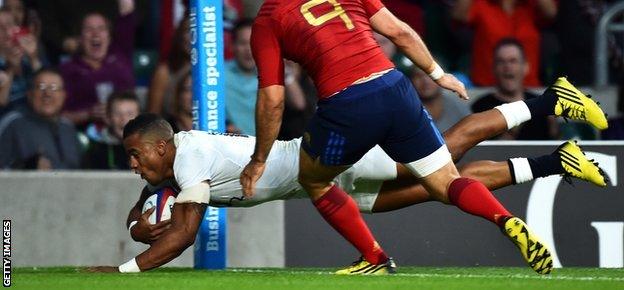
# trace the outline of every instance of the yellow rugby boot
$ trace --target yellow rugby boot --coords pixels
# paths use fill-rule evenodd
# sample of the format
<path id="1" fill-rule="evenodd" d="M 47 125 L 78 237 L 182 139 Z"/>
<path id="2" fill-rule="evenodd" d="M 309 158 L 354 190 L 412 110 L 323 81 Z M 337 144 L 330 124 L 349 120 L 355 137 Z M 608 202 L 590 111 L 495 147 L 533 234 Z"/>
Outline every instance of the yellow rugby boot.
<path id="1" fill-rule="evenodd" d="M 516 217 L 511 217 L 504 223 L 504 233 L 517 247 L 520 251 L 523 257 L 530 267 L 539 274 L 549 274 L 552 270 L 552 258 L 546 245 L 539 241 L 539 238 L 529 230 L 526 224 L 520 219 Z"/>
<path id="2" fill-rule="evenodd" d="M 561 164 L 566 173 L 564 175 L 572 176 L 585 181 L 590 182 L 598 186 L 605 187 L 608 180 L 603 171 L 594 160 L 588 160 L 581 148 L 574 141 L 568 141 L 558 147 L 556 151 L 558 153 Z"/>
<path id="3" fill-rule="evenodd" d="M 352 263 L 352 265 L 346 268 L 336 271 L 335 274 L 342 275 L 383 275 L 392 274 L 396 273 L 396 265 L 393 259 L 389 258 L 385 263 L 375 265 L 368 262 L 361 256 L 360 259 Z"/>
<path id="4" fill-rule="evenodd" d="M 608 126 L 607 120 L 605 114 L 599 106 L 599 104 L 595 102 L 589 97 L 584 94 L 573 85 L 564 77 L 560 77 L 547 89 L 553 91 L 557 96 L 554 112 L 555 115 L 574 120 L 584 121 L 590 124 L 600 130 L 605 130 Z"/>

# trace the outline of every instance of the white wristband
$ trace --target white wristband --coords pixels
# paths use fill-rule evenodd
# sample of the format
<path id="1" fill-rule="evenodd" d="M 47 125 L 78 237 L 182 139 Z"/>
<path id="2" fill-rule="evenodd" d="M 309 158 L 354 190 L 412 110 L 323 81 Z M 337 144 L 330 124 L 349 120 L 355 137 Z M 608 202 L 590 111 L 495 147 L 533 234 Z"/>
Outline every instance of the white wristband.
<path id="1" fill-rule="evenodd" d="M 129 261 L 119 266 L 119 272 L 124 273 L 136 273 L 141 272 L 136 262 L 136 258 L 134 258 Z"/>
<path id="2" fill-rule="evenodd" d="M 129 224 L 128 229 L 128 231 L 131 232 L 131 228 L 137 224 L 139 222 L 137 221 L 133 221 Z"/>
<path id="3" fill-rule="evenodd" d="M 433 71 L 428 75 L 435 81 L 441 78 L 445 75 L 445 73 L 442 68 L 438 64 L 434 62 L 435 66 Z"/>

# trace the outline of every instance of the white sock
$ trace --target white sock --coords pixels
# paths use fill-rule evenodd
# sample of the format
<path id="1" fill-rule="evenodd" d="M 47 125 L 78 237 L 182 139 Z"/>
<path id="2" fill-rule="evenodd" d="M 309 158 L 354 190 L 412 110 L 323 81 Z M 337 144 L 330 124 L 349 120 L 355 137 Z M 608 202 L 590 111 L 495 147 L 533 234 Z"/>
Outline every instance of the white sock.
<path id="1" fill-rule="evenodd" d="M 528 107 L 524 101 L 515 101 L 517 102 L 507 103 L 494 107 L 501 112 L 505 119 L 507 124 L 507 128 L 510 129 L 515 127 L 531 119 L 531 113 Z"/>
<path id="2" fill-rule="evenodd" d="M 530 181 L 534 179 L 532 171 L 529 163 L 527 158 L 509 158 L 512 173 L 516 184 L 518 184 Z"/>

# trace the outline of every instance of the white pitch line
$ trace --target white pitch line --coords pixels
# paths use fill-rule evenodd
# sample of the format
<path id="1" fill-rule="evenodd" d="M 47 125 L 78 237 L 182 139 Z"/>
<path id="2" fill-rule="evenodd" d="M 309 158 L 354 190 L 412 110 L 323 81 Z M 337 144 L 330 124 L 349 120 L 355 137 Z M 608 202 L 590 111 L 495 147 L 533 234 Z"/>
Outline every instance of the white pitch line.
<path id="1" fill-rule="evenodd" d="M 520 279 L 543 280 L 555 280 L 578 281 L 601 281 L 620 282 L 624 282 L 624 277 L 586 277 L 564 276 L 556 275 L 552 276 L 526 275 L 521 274 L 507 275 L 490 275 L 468 274 L 446 274 L 424 273 L 397 273 L 389 276 L 409 277 L 430 278 L 475 278 L 484 279 L 482 278 L 491 279 Z M 259 269 L 230 269 L 227 271 L 247 273 L 273 273 L 277 274 L 281 273 L 296 274 L 334 275 L 332 272 L 314 271 L 279 271 Z"/>
<path id="2" fill-rule="evenodd" d="M 468 274 L 436 274 L 414 273 L 396 273 L 395 275 L 399 276 L 414 277 L 421 277 L 425 278 L 429 277 L 448 278 L 499 278 L 508 279 L 510 278 L 517 279 L 550 280 L 557 280 L 580 281 L 617 281 L 624 282 L 624 278 L 616 277 L 586 277 L 564 276 L 554 275 L 556 276 L 536 275 L 525 275 L 521 274 L 507 275 L 490 275 Z"/>

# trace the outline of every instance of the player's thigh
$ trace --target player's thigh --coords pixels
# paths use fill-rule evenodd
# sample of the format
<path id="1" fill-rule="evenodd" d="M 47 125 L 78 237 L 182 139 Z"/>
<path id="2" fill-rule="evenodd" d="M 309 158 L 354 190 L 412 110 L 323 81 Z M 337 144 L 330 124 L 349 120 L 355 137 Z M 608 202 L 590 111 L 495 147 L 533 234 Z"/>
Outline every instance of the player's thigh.
<path id="1" fill-rule="evenodd" d="M 405 79 L 395 86 L 396 91 L 394 95 L 399 97 L 395 100 L 399 108 L 392 117 L 393 121 L 386 138 L 380 145 L 392 159 L 402 164 L 415 176 L 422 179 L 422 183 L 433 198 L 448 203 L 447 188 L 451 181 L 459 177 L 445 142 L 429 114 L 420 101 L 411 83 Z"/>
<path id="2" fill-rule="evenodd" d="M 417 94 L 410 83 L 402 81 L 399 85 L 396 86 L 395 100 L 397 109 L 392 116 L 387 117 L 393 119 L 392 125 L 390 126 L 383 142 L 379 144 L 388 155 L 397 162 L 405 164 L 422 159 L 432 154 L 442 147 L 445 143 L 439 131 L 433 122 L 431 117 L 420 101 Z"/>
<path id="3" fill-rule="evenodd" d="M 305 150 L 301 149 L 300 154 L 299 169 L 298 180 L 304 189 L 313 200 L 317 199 L 325 193 L 329 188 L 334 178 L 350 167 L 344 165 L 338 166 L 328 166 L 321 163 L 319 158 L 313 159 Z"/>
<path id="4" fill-rule="evenodd" d="M 387 155 L 381 147 L 375 146 L 370 150 L 357 162 L 347 171 L 346 171 L 338 177 L 342 180 L 376 180 L 378 181 L 393 180 L 398 178 L 399 171 L 398 164 Z"/>
<path id="5" fill-rule="evenodd" d="M 439 138 L 439 133 L 432 123 L 425 121 L 415 139 L 407 139 L 395 144 L 386 151 L 395 150 L 395 154 L 404 154 L 408 148 L 413 148 L 413 152 L 409 152 L 403 156 L 408 156 L 410 161 L 406 162 L 402 162 L 403 166 L 409 170 L 414 176 L 422 179 L 421 182 L 432 198 L 447 203 L 448 201 L 447 188 L 451 181 L 459 177 L 458 172 L 452 160 L 451 154 L 441 138 Z"/>
<path id="6" fill-rule="evenodd" d="M 380 145 L 388 155 L 408 169 L 410 173 L 419 178 L 430 175 L 441 169 L 449 163 L 452 163 L 451 155 L 439 132 L 430 119 L 427 112 L 422 108 L 423 116 L 420 117 L 420 127 L 411 132 L 405 133 L 403 137 Z M 398 169 L 398 175 L 405 174 L 405 170 L 400 166 Z"/>
<path id="7" fill-rule="evenodd" d="M 301 144 L 301 149 L 314 160 L 325 166 L 336 166 L 351 165 L 355 163 L 379 142 L 385 132 L 385 127 L 374 121 L 381 115 L 366 109 L 366 102 L 372 97 L 366 96 L 359 98 L 348 96 L 337 95 L 335 100 L 327 100 L 319 101 L 317 111 L 308 123 Z"/>

